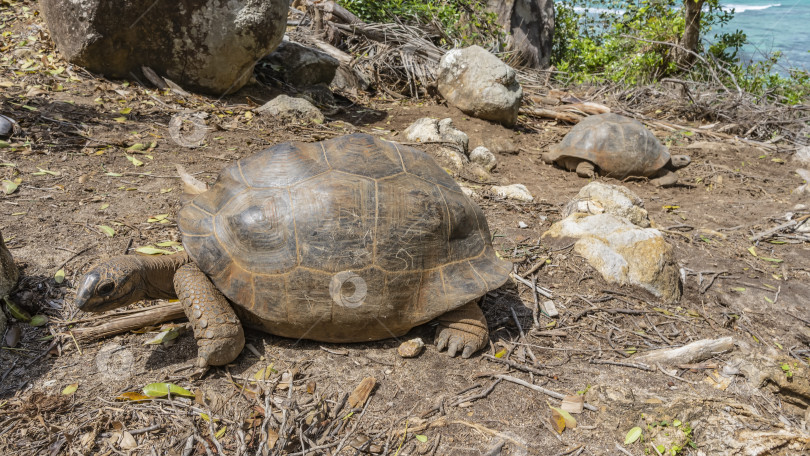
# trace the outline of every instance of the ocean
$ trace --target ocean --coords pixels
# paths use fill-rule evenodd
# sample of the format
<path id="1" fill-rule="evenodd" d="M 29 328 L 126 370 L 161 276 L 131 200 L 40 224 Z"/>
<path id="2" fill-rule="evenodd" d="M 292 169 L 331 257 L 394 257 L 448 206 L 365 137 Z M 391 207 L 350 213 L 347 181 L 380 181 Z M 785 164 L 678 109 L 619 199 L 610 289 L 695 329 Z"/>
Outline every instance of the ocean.
<path id="1" fill-rule="evenodd" d="M 750 43 L 744 47 L 741 57 L 746 61 L 761 61 L 765 53 L 781 51 L 780 67 L 775 69 L 784 74 L 789 67 L 810 71 L 810 0 L 733 0 L 729 3 L 720 2 L 724 9 L 735 9 L 734 18 L 722 29 L 714 30 L 718 32 L 741 30 L 746 34 Z"/>
<path id="2" fill-rule="evenodd" d="M 744 62 L 760 61 L 769 53 L 780 50 L 782 57 L 774 70 L 785 75 L 790 67 L 810 71 L 810 0 L 733 0 L 727 1 L 721 0 L 722 7 L 729 11 L 734 10 L 734 18 L 724 27 L 718 27 L 703 38 L 712 42 L 716 33 L 730 33 L 740 29 L 747 35 L 748 43 L 737 56 Z M 592 7 L 589 12 L 596 13 L 606 10 Z M 615 11 L 621 14 L 621 9 Z"/>

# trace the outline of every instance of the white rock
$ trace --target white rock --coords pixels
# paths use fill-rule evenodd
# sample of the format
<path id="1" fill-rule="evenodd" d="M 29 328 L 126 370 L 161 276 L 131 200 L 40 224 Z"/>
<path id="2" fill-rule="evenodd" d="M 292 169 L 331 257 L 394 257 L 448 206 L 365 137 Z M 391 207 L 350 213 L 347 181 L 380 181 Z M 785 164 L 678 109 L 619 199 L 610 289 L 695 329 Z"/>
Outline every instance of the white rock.
<path id="1" fill-rule="evenodd" d="M 445 99 L 468 115 L 512 126 L 516 123 L 522 96 L 522 89 L 516 79 L 515 71 L 495 56 L 479 46 L 472 46 L 462 49 L 454 49 L 447 52 L 440 61 L 437 82 L 438 90 Z"/>
<path id="2" fill-rule="evenodd" d="M 575 252 L 582 256 L 610 283 L 639 286 L 668 303 L 677 302 L 681 296 L 681 286 L 678 268 L 674 259 L 671 246 L 665 240 L 661 232 L 651 228 L 642 228 L 624 219 L 608 213 L 593 215 L 575 213 L 554 224 L 542 237 L 555 239 L 570 238 L 578 239 L 574 245 Z"/>
<path id="3" fill-rule="evenodd" d="M 318 123 L 324 122 L 324 116 L 320 110 L 307 100 L 300 98 L 290 97 L 286 95 L 280 95 L 256 109 L 256 112 L 265 116 L 273 116 L 285 120 L 298 119 L 309 120 Z"/>
<path id="4" fill-rule="evenodd" d="M 527 202 L 532 202 L 534 198 L 533 197 L 525 185 L 521 184 L 513 184 L 506 186 L 494 186 L 490 188 L 492 192 L 501 197 Z"/>
<path id="5" fill-rule="evenodd" d="M 491 151 L 485 147 L 479 146 L 472 150 L 469 155 L 469 158 L 471 162 L 480 164 L 483 168 L 490 172 L 496 167 L 497 163 L 497 159 Z"/>
<path id="6" fill-rule="evenodd" d="M 518 227 L 522 229 L 528 228 L 528 224 L 522 221 L 519 221 L 518 223 Z"/>
<path id="7" fill-rule="evenodd" d="M 563 218 L 573 213 L 595 214 L 608 213 L 627 219 L 632 223 L 644 228 L 649 227 L 650 223 L 647 212 L 643 207 L 643 200 L 626 188 L 621 186 L 606 184 L 594 181 L 583 187 L 577 195 L 563 210 Z"/>
<path id="8" fill-rule="evenodd" d="M 810 166 L 810 146 L 804 146 L 797 151 L 794 156 L 794 160 L 795 160 L 806 166 Z"/>
<path id="9" fill-rule="evenodd" d="M 426 118 L 419 119 L 409 126 L 405 131 L 406 138 L 410 141 L 415 142 L 439 142 L 454 144 L 462 153 L 466 154 L 468 149 L 469 138 L 463 131 L 456 129 L 451 118 L 440 119 Z"/>

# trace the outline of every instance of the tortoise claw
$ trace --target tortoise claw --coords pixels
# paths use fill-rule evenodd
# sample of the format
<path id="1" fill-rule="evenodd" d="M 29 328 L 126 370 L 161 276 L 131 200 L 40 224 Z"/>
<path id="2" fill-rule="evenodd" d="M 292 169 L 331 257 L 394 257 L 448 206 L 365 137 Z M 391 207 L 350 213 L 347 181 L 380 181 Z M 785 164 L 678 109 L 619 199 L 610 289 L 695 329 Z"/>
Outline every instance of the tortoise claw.
<path id="1" fill-rule="evenodd" d="M 461 356 L 463 359 L 467 359 L 476 351 L 476 347 L 472 346 L 474 345 L 467 345 L 465 346 Z"/>
<path id="2" fill-rule="evenodd" d="M 463 342 L 456 337 L 453 337 L 448 347 L 447 354 L 447 355 L 451 357 L 455 357 L 461 346 Z"/>

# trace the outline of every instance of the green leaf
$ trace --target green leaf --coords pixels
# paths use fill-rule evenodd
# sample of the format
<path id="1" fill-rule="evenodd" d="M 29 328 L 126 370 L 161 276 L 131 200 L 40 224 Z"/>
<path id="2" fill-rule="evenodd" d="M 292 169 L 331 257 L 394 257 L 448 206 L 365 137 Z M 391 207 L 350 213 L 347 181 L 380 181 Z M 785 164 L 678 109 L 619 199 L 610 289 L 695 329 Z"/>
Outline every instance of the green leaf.
<path id="1" fill-rule="evenodd" d="M 127 150 L 132 151 L 140 151 L 144 150 L 146 146 L 142 143 L 136 143 L 127 148 Z"/>
<path id="2" fill-rule="evenodd" d="M 126 155 L 126 158 L 135 166 L 139 167 L 144 165 L 144 162 L 134 157 L 135 156 Z"/>
<path id="3" fill-rule="evenodd" d="M 39 314 L 34 316 L 33 316 L 29 322 L 29 325 L 35 327 L 43 326 L 49 322 L 48 317 L 44 315 Z"/>
<path id="4" fill-rule="evenodd" d="M 781 259 L 765 257 L 760 257 L 760 259 L 766 261 L 776 263 L 780 263 L 784 261 Z"/>
<path id="5" fill-rule="evenodd" d="M 4 194 L 9 195 L 15 192 L 22 180 L 18 178 L 13 181 L 9 180 L 4 180 L 0 183 L 0 187 Z"/>
<path id="6" fill-rule="evenodd" d="M 183 388 L 171 383 L 152 383 L 147 385 L 143 389 L 143 393 L 151 397 L 161 397 L 166 396 L 170 393 L 174 395 L 189 397 L 195 397 L 195 394 Z"/>
<path id="7" fill-rule="evenodd" d="M 61 174 L 60 172 L 56 172 L 40 168 L 39 167 L 37 172 L 32 173 L 32 175 L 38 175 L 36 176 L 42 175 L 46 175 L 46 174 L 54 176 L 60 176 Z"/>
<path id="8" fill-rule="evenodd" d="M 132 109 L 133 108 L 124 108 L 119 111 L 120 114 L 126 115 L 131 113 Z"/>
<path id="9" fill-rule="evenodd" d="M 98 228 L 105 234 L 110 237 L 114 237 L 115 233 L 115 230 L 111 227 L 104 225 L 97 225 Z"/>
<path id="10" fill-rule="evenodd" d="M 144 343 L 144 345 L 159 345 L 168 342 L 177 338 L 181 334 L 181 330 L 177 327 L 170 327 L 158 333 L 155 337 Z"/>
<path id="11" fill-rule="evenodd" d="M 159 249 L 154 247 L 148 246 L 143 246 L 135 249 L 136 252 L 148 255 L 169 255 L 173 253 L 163 249 Z"/>
<path id="12" fill-rule="evenodd" d="M 747 249 L 750 254 L 756 257 L 758 256 L 756 252 L 755 246 L 752 246 Z"/>
<path id="13" fill-rule="evenodd" d="M 60 269 L 55 273 L 54 277 L 54 281 L 58 284 L 60 284 L 64 281 L 65 277 L 65 273 L 64 269 Z"/>
<path id="14" fill-rule="evenodd" d="M 625 439 L 624 444 L 629 445 L 637 441 L 641 437 L 642 433 L 642 427 L 634 427 L 627 433 Z"/>
<path id="15" fill-rule="evenodd" d="M 575 418 L 567 411 L 560 408 L 554 407 L 549 407 L 553 410 L 560 414 L 564 418 L 566 428 L 571 429 L 575 429 L 577 426 L 577 422 Z"/>
<path id="16" fill-rule="evenodd" d="M 422 443 L 426 443 L 428 440 L 427 436 L 418 434 L 415 434 L 414 436 L 418 441 Z"/>

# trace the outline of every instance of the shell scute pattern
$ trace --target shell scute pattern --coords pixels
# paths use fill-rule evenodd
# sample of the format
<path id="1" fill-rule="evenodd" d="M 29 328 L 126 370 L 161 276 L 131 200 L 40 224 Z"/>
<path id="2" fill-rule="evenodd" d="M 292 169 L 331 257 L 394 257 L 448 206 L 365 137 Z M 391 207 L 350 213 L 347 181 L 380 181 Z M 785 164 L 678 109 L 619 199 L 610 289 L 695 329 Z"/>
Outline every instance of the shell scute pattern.
<path id="1" fill-rule="evenodd" d="M 243 159 L 226 169 L 209 191 L 197 197 L 177 215 L 187 253 L 233 304 L 244 321 L 284 337 L 313 337 L 334 342 L 358 340 L 359 330 L 369 340 L 402 334 L 503 284 L 511 268 L 495 255 L 482 211 L 463 194 L 455 181 L 424 152 L 364 135 L 352 135 L 312 144 L 281 144 Z M 364 299 L 356 306 L 341 305 L 330 289 L 335 277 L 348 271 L 362 279 Z M 357 291 L 340 289 L 341 296 Z"/>

